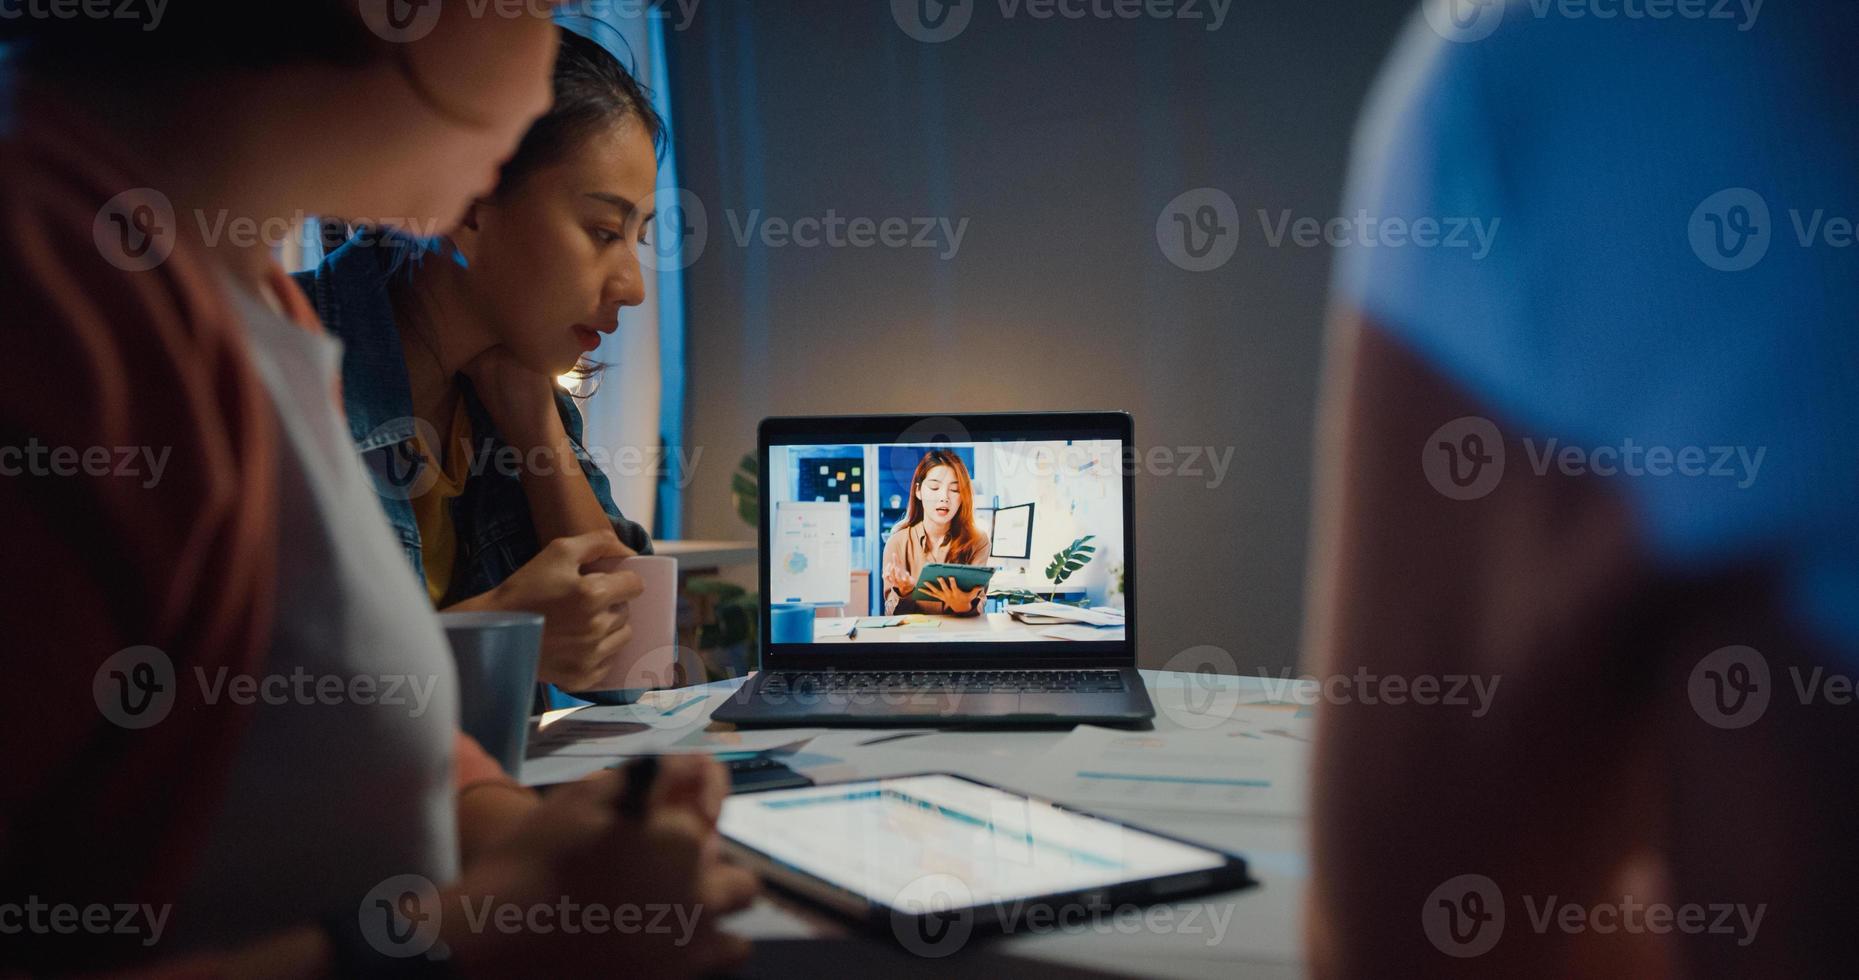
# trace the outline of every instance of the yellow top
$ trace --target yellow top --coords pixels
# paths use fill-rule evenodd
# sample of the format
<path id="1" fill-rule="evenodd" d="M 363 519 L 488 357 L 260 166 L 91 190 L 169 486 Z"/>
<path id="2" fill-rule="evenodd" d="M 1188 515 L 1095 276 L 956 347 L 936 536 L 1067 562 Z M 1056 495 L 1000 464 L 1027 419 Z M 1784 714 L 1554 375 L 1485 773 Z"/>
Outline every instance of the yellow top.
<path id="1" fill-rule="evenodd" d="M 469 475 L 468 464 L 471 453 L 471 423 L 461 398 L 455 411 L 451 426 L 450 451 L 443 460 L 438 460 L 424 438 L 416 438 L 423 465 L 433 467 L 439 476 L 424 494 L 411 501 L 421 541 L 422 560 L 429 597 L 436 607 L 444 599 L 452 582 L 457 555 L 457 536 L 450 505 L 451 501 L 462 493 Z"/>

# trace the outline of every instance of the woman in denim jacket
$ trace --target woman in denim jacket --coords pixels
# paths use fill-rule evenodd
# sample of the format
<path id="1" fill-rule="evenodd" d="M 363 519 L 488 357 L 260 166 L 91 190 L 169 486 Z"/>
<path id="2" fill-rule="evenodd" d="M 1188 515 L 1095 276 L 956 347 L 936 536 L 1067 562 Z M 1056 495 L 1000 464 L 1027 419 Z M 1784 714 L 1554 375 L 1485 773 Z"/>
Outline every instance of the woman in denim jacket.
<path id="1" fill-rule="evenodd" d="M 439 609 L 532 611 L 546 616 L 539 680 L 573 692 L 597 685 L 630 635 L 627 604 L 642 592 L 639 576 L 611 568 L 617 559 L 651 550 L 646 530 L 624 518 L 612 498 L 609 481 L 584 449 L 582 419 L 573 399 L 554 382 L 559 374 L 589 371 L 585 358 L 617 327 L 619 310 L 643 302 L 645 282 L 637 252 L 650 220 L 662 123 L 631 74 L 601 45 L 565 29 L 553 78 L 554 102 L 473 202 L 456 229 L 439 243 L 378 231 L 367 225 L 316 268 L 296 277 L 330 331 L 344 342 L 343 395 L 352 437 L 375 481 L 398 541 Z"/>

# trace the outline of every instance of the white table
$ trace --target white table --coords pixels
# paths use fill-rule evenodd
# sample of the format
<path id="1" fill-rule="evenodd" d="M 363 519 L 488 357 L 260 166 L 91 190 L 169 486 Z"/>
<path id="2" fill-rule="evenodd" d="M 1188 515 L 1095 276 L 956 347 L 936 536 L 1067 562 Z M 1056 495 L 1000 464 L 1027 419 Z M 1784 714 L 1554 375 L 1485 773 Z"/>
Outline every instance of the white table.
<path id="1" fill-rule="evenodd" d="M 1201 906 L 1194 919 L 1203 924 L 1197 934 L 1099 931 L 1006 936 L 988 948 L 1011 956 L 1143 976 L 1168 977 L 1302 977 L 1302 909 L 1306 886 L 1307 833 L 1304 819 L 1092 807 L 1106 815 L 1237 853 L 1247 858 L 1259 887 L 1176 904 L 1178 920 L 1186 924 L 1188 907 Z M 1063 731 L 937 733 L 864 746 L 855 746 L 858 736 L 824 735 L 802 753 L 832 757 L 829 764 L 798 769 L 821 781 L 944 770 L 1012 788 L 1030 765 L 1067 734 Z M 729 923 L 730 930 L 755 938 L 857 936 L 831 916 L 783 899 L 765 898 Z M 1184 684 L 1188 674 L 1142 671 L 1153 693 L 1162 686 Z M 1257 677 L 1222 677 L 1243 696 L 1264 693 Z M 686 690 L 736 688 L 741 678 Z M 1158 731 L 1178 728 L 1164 713 L 1155 720 Z M 559 766 L 551 770 L 551 778 L 567 778 L 575 773 Z M 525 768 L 525 779 L 534 782 L 536 759 Z M 1227 926 L 1216 942 L 1214 923 L 1224 920 Z M 602 764 L 590 759 L 588 772 Z"/>

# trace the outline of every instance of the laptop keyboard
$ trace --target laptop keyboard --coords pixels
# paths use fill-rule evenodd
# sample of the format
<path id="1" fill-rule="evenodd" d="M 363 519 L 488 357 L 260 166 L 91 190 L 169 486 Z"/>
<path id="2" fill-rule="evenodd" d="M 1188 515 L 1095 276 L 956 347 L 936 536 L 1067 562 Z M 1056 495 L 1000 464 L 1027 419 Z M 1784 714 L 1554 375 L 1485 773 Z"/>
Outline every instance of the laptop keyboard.
<path id="1" fill-rule="evenodd" d="M 885 692 L 1038 693 L 1116 693 L 1126 689 L 1119 670 L 1079 670 L 870 671 L 783 671 L 771 673 L 760 690 L 777 695 L 787 694 Z"/>

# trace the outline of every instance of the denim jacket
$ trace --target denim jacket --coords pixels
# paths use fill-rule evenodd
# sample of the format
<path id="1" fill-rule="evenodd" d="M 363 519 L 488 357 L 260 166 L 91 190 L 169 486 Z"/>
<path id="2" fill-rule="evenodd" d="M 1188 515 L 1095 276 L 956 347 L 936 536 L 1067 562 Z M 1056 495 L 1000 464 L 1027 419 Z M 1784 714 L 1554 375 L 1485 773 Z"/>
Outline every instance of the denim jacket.
<path id="1" fill-rule="evenodd" d="M 366 230 L 329 255 L 316 269 L 294 275 L 329 331 L 343 342 L 342 386 L 351 435 L 379 494 L 390 524 L 416 573 L 425 581 L 420 534 L 411 501 L 429 488 L 438 474 L 426 472 L 415 442 L 417 426 L 428 424 L 413 417 L 410 385 L 388 286 L 396 276 L 407 275 L 421 248 L 416 241 Z M 520 479 L 520 456 L 499 437 L 490 416 L 464 377 L 458 379 L 473 435 L 472 467 L 462 494 L 451 502 L 458 547 L 452 581 L 442 607 L 485 592 L 504 581 L 541 550 Z M 643 555 L 652 551 L 645 528 L 624 518 L 613 500 L 608 478 L 586 454 L 581 414 L 568 393 L 556 391 L 557 408 L 589 483 L 623 543 Z M 440 256 L 426 255 L 425 261 L 448 261 Z"/>

